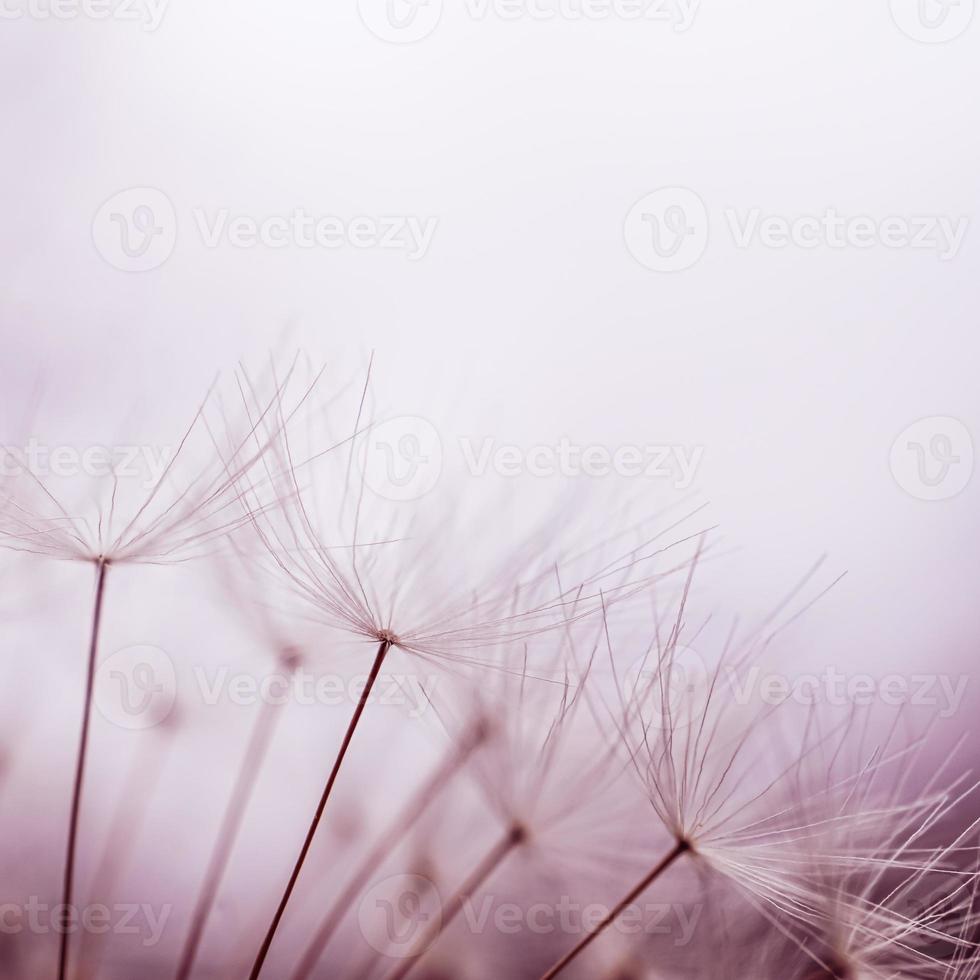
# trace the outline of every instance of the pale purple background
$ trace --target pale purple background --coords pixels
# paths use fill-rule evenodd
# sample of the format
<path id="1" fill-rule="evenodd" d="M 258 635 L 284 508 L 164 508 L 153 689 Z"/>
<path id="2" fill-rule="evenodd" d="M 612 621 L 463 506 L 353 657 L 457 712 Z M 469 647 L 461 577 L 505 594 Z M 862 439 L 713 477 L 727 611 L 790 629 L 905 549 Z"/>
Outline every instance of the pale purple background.
<path id="1" fill-rule="evenodd" d="M 823 581 L 850 572 L 796 637 L 802 664 L 846 663 L 872 671 L 976 671 L 978 477 L 953 499 L 926 503 L 906 494 L 888 468 L 892 441 L 917 418 L 950 415 L 979 432 L 977 272 L 980 240 L 972 227 L 952 262 L 923 250 L 735 249 L 723 226 L 726 207 L 797 216 L 833 206 L 845 214 L 975 216 L 980 200 L 975 94 L 980 78 L 980 22 L 948 44 L 921 44 L 898 30 L 886 3 L 704 3 L 688 32 L 661 23 L 474 20 L 453 4 L 430 37 L 408 46 L 384 43 L 365 28 L 355 2 L 171 2 L 154 33 L 131 22 L 0 20 L 2 226 L 0 232 L 4 440 L 19 439 L 25 409 L 39 387 L 44 439 L 77 441 L 86 428 L 120 439 L 129 419 L 153 418 L 154 432 L 179 430 L 214 375 L 285 341 L 357 369 L 375 348 L 376 394 L 385 411 L 432 419 L 449 447 L 462 435 L 530 446 L 568 436 L 581 444 L 663 443 L 705 447 L 695 488 L 730 553 L 710 574 L 711 596 L 728 612 L 763 613 L 824 551 L 830 554 Z M 415 263 L 397 251 L 204 248 L 190 215 L 196 206 L 264 217 L 302 207 L 321 215 L 406 214 L 439 218 L 431 250 Z M 670 184 L 696 189 L 711 214 L 711 241 L 703 260 L 684 272 L 659 274 L 640 267 L 623 244 L 623 218 L 642 195 Z M 179 215 L 176 249 L 165 265 L 129 274 L 107 265 L 92 243 L 92 219 L 106 198 L 133 186 L 160 188 Z M 15 685 L 30 754 L 63 775 L 61 735 L 75 727 L 74 679 L 54 680 L 81 664 L 69 638 L 47 645 L 22 622 L 13 645 L 39 651 L 37 674 L 20 667 Z M 88 577 L 61 569 L 36 599 L 78 624 L 88 608 Z M 659 505 L 677 496 L 669 487 L 608 481 L 598 491 Z M 19 771 L 17 813 L 30 813 L 32 792 L 65 795 L 44 773 Z M 53 809 L 32 830 L 39 840 L 60 840 L 61 815 Z M 133 637 L 117 622 L 114 643 L 166 641 L 166 629 Z M 561 482 L 524 479 L 530 499 L 562 490 Z M 492 495 L 507 480 L 469 480 L 474 492 Z M 34 713 L 25 692 L 45 690 L 46 708 Z"/>

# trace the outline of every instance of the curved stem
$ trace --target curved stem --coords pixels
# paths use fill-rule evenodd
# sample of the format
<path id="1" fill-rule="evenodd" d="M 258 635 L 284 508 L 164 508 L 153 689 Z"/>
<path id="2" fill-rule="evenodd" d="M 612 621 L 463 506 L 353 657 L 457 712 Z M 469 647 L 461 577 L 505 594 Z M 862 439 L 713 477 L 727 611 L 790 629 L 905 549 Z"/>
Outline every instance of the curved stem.
<path id="1" fill-rule="evenodd" d="M 109 562 L 101 558 L 98 563 L 97 579 L 86 675 L 82 723 L 76 762 L 68 831 L 67 848 L 62 887 L 62 907 L 68 911 L 72 904 L 78 826 L 89 735 L 93 689 L 107 573 Z M 61 932 L 59 948 L 58 980 L 65 980 L 67 971 L 70 931 L 66 929 Z"/>
<path id="2" fill-rule="evenodd" d="M 568 965 L 616 920 L 626 907 L 630 905 L 679 857 L 690 850 L 690 843 L 682 840 L 611 910 L 592 932 L 588 934 L 568 953 L 543 974 L 540 980 L 550 980 L 557 975 Z"/>
<path id="3" fill-rule="evenodd" d="M 260 974 L 272 943 L 311 846 L 334 784 L 358 723 L 385 658 L 391 646 L 391 641 L 386 639 L 381 641 L 368 678 L 348 727 L 336 759 L 323 791 L 302 847 L 274 916 L 257 955 L 248 980 L 257 980 Z"/>

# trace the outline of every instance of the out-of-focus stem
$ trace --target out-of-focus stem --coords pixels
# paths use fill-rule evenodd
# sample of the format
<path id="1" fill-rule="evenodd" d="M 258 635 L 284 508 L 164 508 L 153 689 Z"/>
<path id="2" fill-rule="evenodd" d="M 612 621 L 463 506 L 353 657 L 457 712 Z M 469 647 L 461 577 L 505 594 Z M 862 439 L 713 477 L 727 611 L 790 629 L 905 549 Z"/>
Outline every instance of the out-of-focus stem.
<path id="1" fill-rule="evenodd" d="M 454 920 L 467 900 L 477 891 L 513 850 L 523 843 L 527 836 L 526 830 L 520 823 L 513 823 L 460 887 L 442 907 L 442 914 L 420 938 L 413 949 L 394 971 L 388 975 L 387 980 L 400 980 L 410 972 L 429 949 Z"/>
<path id="2" fill-rule="evenodd" d="M 461 746 L 453 748 L 439 766 L 415 792 L 361 864 L 351 880 L 327 913 L 320 926 L 308 945 L 301 960 L 290 980 L 306 980 L 314 969 L 327 944 L 355 900 L 384 860 L 404 838 L 406 831 L 414 825 L 466 761 L 483 739 L 483 727 L 467 737 Z"/>
<path id="3" fill-rule="evenodd" d="M 194 908 L 188 935 L 183 947 L 175 976 L 177 980 L 185 980 L 190 975 L 210 913 L 240 830 L 243 818 L 255 786 L 275 730 L 275 724 L 279 715 L 277 703 L 266 700 L 259 711 L 223 817 Z"/>

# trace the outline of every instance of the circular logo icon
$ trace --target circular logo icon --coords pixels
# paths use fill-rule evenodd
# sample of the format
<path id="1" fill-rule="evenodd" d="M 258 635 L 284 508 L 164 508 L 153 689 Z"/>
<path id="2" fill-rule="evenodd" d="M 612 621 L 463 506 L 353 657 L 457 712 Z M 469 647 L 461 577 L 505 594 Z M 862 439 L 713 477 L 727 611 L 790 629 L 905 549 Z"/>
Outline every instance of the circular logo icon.
<path id="1" fill-rule="evenodd" d="M 690 647 L 677 645 L 672 656 L 660 662 L 657 651 L 652 651 L 646 656 L 638 658 L 627 670 L 622 679 L 623 691 L 627 706 L 635 706 L 634 712 L 645 725 L 656 725 L 673 730 L 685 728 L 698 718 L 704 706 L 704 696 L 710 685 L 709 671 L 702 657 Z"/>
<path id="2" fill-rule="evenodd" d="M 361 447 L 361 465 L 365 483 L 378 495 L 392 501 L 406 501 L 417 500 L 434 488 L 442 472 L 443 456 L 441 440 L 435 427 L 424 418 L 407 416 L 389 420 L 374 427 L 366 434 Z"/>
<path id="3" fill-rule="evenodd" d="M 433 939 L 437 938 L 442 918 L 442 904 L 437 890 L 431 881 L 419 875 L 403 874 L 387 878 L 375 884 L 363 897 L 358 907 L 358 920 L 361 933 L 368 944 L 377 952 L 390 958 L 400 959 L 425 951 L 419 945 L 427 934 Z"/>
<path id="4" fill-rule="evenodd" d="M 94 701 L 97 709 L 107 721 L 119 727 L 131 730 L 147 729 L 163 723 L 172 712 L 176 698 L 176 672 L 170 657 L 161 649 L 148 645 L 135 645 L 118 650 L 99 665 L 96 672 L 94 687 Z"/>
<path id="5" fill-rule="evenodd" d="M 957 419 L 949 417 L 928 417 L 920 420 L 907 427 L 893 443 L 890 455 L 890 467 L 894 478 L 900 487 L 917 499 L 931 501 L 948 499 L 960 493 L 970 481 L 974 467 L 974 452 L 971 434 L 964 424 Z"/>
<path id="6" fill-rule="evenodd" d="M 707 209 L 701 198 L 692 190 L 681 187 L 665 187 L 646 195 L 634 204 L 625 219 L 624 234 L 627 247 L 635 259 L 646 268 L 660 272 L 675 272 L 689 268 L 699 261 L 708 245 L 709 224 Z"/>
<path id="7" fill-rule="evenodd" d="M 891 15 L 895 23 L 909 38 L 924 43 L 943 43 L 957 38 L 967 30 L 973 20 L 975 0 L 890 0 Z"/>
<path id="8" fill-rule="evenodd" d="M 359 13 L 364 24 L 375 36 L 386 42 L 401 44 L 413 43 L 425 38 L 433 32 L 441 20 L 443 0 L 358 0 Z"/>
<path id="9" fill-rule="evenodd" d="M 118 193 L 105 202 L 95 215 L 92 225 L 92 238 L 98 253 L 113 267 L 126 272 L 142 272 L 158 268 L 170 257 L 176 244 L 177 222 L 174 206 L 166 194 L 156 188 L 129 188 Z"/>

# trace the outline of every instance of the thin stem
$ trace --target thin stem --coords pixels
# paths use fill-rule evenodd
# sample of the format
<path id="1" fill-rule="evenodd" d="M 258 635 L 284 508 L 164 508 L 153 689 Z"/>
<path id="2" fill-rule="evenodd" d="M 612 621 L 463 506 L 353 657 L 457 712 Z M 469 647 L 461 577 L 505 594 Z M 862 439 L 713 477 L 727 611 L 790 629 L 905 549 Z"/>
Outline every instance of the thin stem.
<path id="1" fill-rule="evenodd" d="M 263 704 L 257 717 L 226 808 L 222 820 L 193 912 L 189 932 L 182 949 L 175 980 L 185 980 L 190 975 L 210 913 L 237 837 L 250 799 L 274 732 L 279 705 L 267 699 Z"/>
<path id="2" fill-rule="evenodd" d="M 388 975 L 387 980 L 401 980 L 416 966 L 419 960 L 455 919 L 465 903 L 482 885 L 512 851 L 526 840 L 527 832 L 522 825 L 515 823 L 507 831 L 460 887 L 443 906 L 441 914 L 430 929 L 426 930 L 413 949 L 392 973 Z"/>
<path id="3" fill-rule="evenodd" d="M 314 969 L 327 944 L 355 900 L 384 860 L 401 841 L 407 830 L 416 823 L 445 786 L 461 768 L 482 739 L 482 732 L 475 737 L 468 738 L 462 747 L 452 749 L 441 764 L 417 790 L 366 857 L 342 893 L 335 901 L 308 945 L 299 963 L 290 980 L 306 980 Z"/>
<path id="4" fill-rule="evenodd" d="M 672 864 L 682 855 L 692 848 L 687 841 L 681 840 L 607 915 L 592 932 L 588 933 L 577 945 L 541 976 L 540 980 L 550 980 L 557 975 L 567 966 L 616 920 L 623 911 L 630 905 Z"/>
<path id="5" fill-rule="evenodd" d="M 142 752 L 134 753 L 124 782 L 120 800 L 106 836 L 106 843 L 92 882 L 91 893 L 99 899 L 108 901 L 129 858 L 144 822 L 149 803 L 165 764 L 172 741 L 172 733 L 168 731 L 159 739 L 148 759 Z M 82 977 L 93 978 L 97 975 L 105 948 L 110 942 L 110 934 L 93 931 L 82 931 L 78 950 Z M 76 968 L 75 977 L 80 976 Z"/>
<path id="6" fill-rule="evenodd" d="M 256 958 L 249 976 L 249 980 L 257 980 L 309 851 L 334 784 L 358 723 L 391 644 L 390 639 L 382 639 L 368 678 L 348 727 L 336 759 L 323 791 L 302 847 L 274 916 Z"/>
<path id="7" fill-rule="evenodd" d="M 67 850 L 63 877 L 62 906 L 66 909 L 71 909 L 73 894 L 76 849 L 81 800 L 88 743 L 95 670 L 98 652 L 98 646 L 109 561 L 100 558 L 97 567 L 97 578 L 86 676 L 82 723 L 76 762 L 68 831 Z M 70 931 L 66 929 L 61 932 L 59 949 L 58 980 L 65 980 L 67 971 Z"/>

